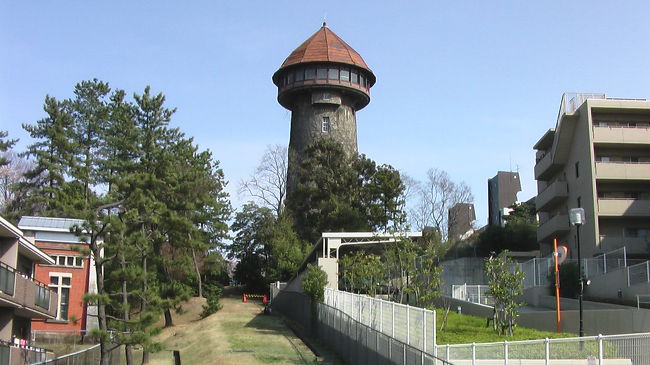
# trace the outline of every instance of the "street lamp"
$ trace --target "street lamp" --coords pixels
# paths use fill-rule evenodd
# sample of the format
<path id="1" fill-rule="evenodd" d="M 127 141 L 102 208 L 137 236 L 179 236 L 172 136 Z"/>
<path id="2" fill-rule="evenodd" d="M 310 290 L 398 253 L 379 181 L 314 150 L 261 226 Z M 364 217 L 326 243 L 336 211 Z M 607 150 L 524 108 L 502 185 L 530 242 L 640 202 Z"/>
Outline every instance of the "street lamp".
<path id="1" fill-rule="evenodd" d="M 580 241 L 580 234 L 579 236 L 580 226 L 584 223 L 585 217 L 585 213 L 583 208 L 574 208 L 569 210 L 569 217 L 571 225 L 576 226 L 576 237 L 577 251 L 579 271 L 578 275 L 580 284 L 579 291 L 579 336 L 582 337 L 584 336 L 583 318 L 583 297 L 584 285 L 581 256 Z"/>

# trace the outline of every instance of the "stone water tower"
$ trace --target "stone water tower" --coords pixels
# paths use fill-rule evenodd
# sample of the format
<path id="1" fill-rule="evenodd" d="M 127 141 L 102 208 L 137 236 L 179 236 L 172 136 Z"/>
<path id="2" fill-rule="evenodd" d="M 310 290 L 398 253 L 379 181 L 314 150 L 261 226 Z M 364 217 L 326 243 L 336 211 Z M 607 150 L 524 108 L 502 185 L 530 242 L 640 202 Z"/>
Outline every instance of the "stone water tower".
<path id="1" fill-rule="evenodd" d="M 294 191 L 297 183 L 297 171 L 305 149 L 308 145 L 321 138 L 331 138 L 340 142 L 349 156 L 357 153 L 356 112 L 366 106 L 370 101 L 370 89 L 375 83 L 376 77 L 359 54 L 333 32 L 324 23 L 320 29 L 291 53 L 273 76 L 273 82 L 278 88 L 278 102 L 292 112 L 289 148 L 289 157 L 287 189 L 288 194 Z"/>

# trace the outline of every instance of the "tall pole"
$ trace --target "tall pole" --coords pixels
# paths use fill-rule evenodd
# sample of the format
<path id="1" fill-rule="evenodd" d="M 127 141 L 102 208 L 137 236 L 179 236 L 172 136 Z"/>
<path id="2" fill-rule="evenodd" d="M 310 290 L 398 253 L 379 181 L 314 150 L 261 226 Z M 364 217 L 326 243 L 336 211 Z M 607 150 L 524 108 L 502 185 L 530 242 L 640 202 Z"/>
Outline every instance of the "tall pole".
<path id="1" fill-rule="evenodd" d="M 553 257 L 554 255 L 555 277 L 555 283 L 556 305 L 556 315 L 557 329 L 557 333 L 561 333 L 561 321 L 560 298 L 560 294 L 559 271 L 559 267 L 558 263 L 559 259 L 558 255 L 559 255 L 557 244 L 557 238 L 554 238 L 553 243 L 554 241 L 554 252 Z"/>
<path id="2" fill-rule="evenodd" d="M 579 271 L 578 275 L 580 288 L 579 286 L 579 336 L 582 337 L 584 336 L 583 318 L 583 300 L 584 282 L 583 277 L 581 256 L 580 233 L 580 226 L 584 223 L 585 219 L 585 213 L 583 208 L 572 208 L 569 212 L 570 223 L 576 226 L 576 233 L 577 231 L 576 240 L 577 247 L 578 265 Z"/>
<path id="3" fill-rule="evenodd" d="M 580 228 L 581 224 L 576 224 L 577 232 L 577 237 L 576 235 L 577 243 L 577 251 L 579 271 L 579 285 L 580 283 L 579 292 L 579 336 L 582 337 L 584 336 L 583 317 L 583 299 L 584 283 L 582 271 L 581 251 L 580 246 Z"/>

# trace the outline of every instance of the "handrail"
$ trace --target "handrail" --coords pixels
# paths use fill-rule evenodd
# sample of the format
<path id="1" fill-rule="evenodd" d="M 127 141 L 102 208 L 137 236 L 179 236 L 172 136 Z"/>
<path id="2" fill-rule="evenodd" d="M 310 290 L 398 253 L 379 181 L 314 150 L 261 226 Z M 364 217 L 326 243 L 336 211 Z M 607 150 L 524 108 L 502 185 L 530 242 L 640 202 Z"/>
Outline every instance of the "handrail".
<path id="1" fill-rule="evenodd" d="M 53 291 L 48 285 L 24 273 L 5 263 L 0 261 L 0 267 L 3 267 L 15 274 L 18 274 L 30 280 L 36 284 L 45 288 L 51 291 Z"/>

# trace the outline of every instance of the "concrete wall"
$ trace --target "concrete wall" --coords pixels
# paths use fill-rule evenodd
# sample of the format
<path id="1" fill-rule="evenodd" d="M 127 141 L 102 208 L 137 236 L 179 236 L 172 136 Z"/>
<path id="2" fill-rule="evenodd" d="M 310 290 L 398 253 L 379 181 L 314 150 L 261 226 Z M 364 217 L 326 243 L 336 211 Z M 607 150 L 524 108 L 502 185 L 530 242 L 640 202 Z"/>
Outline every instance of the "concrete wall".
<path id="1" fill-rule="evenodd" d="M 327 287 L 338 291 L 338 262 L 336 258 L 318 258 L 318 265 L 327 273 L 328 281 Z"/>
<path id="2" fill-rule="evenodd" d="M 7 341 L 11 341 L 13 322 L 14 312 L 13 308 L 0 308 L 0 340 Z"/>
<path id="3" fill-rule="evenodd" d="M 460 306 L 462 314 L 470 315 L 487 318 L 492 317 L 493 313 L 493 307 L 486 305 L 476 303 L 472 303 L 464 300 L 456 299 L 446 296 L 441 296 L 435 300 L 436 307 L 444 308 L 449 305 L 451 311 L 458 312 L 458 309 Z"/>
<path id="4" fill-rule="evenodd" d="M 442 263 L 443 268 L 442 272 L 442 276 L 445 292 L 451 293 L 451 285 L 460 285 L 464 284 L 473 285 L 487 284 L 487 280 L 484 273 L 484 260 L 481 258 L 467 257 L 446 261 Z"/>
<path id="5" fill-rule="evenodd" d="M 584 327 L 586 335 L 596 335 L 601 334 L 605 335 L 633 333 L 650 331 L 650 310 L 622 309 L 603 309 L 599 310 L 583 310 L 583 317 Z M 520 313 L 517 323 L 521 326 L 545 331 L 556 332 L 556 313 L 553 311 L 539 312 L 532 312 Z M 579 310 L 563 310 L 561 314 L 562 328 L 562 332 L 579 333 Z"/>
<path id="6" fill-rule="evenodd" d="M 628 277 L 627 278 L 628 273 L 627 268 L 623 268 L 608 273 L 604 275 L 597 276 L 590 278 L 591 284 L 585 288 L 585 294 L 587 297 L 591 296 L 597 298 L 618 299 L 618 291 L 621 290 L 623 300 L 634 302 L 636 301 L 636 295 L 646 295 L 650 294 L 650 283 L 641 283 L 627 287 Z"/>

